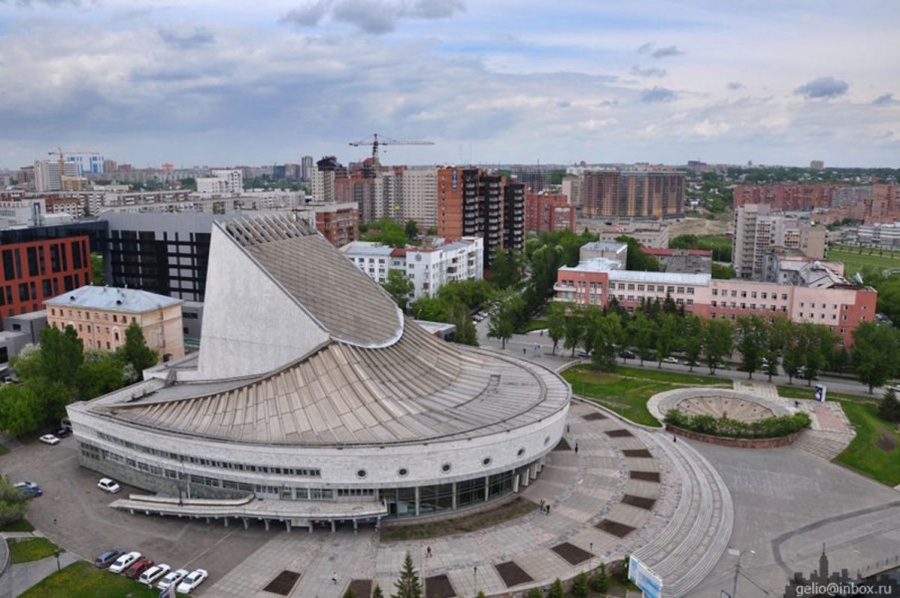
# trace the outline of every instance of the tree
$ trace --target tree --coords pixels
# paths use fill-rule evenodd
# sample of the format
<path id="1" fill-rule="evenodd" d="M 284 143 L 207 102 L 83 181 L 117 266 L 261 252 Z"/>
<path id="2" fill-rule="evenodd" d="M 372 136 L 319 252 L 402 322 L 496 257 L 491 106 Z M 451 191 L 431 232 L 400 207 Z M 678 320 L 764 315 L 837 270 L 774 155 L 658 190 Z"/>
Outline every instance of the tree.
<path id="1" fill-rule="evenodd" d="M 656 340 L 657 359 L 660 368 L 663 360 L 671 356 L 674 348 L 678 341 L 680 325 L 683 323 L 683 320 L 671 314 L 662 314 L 659 319 Z"/>
<path id="2" fill-rule="evenodd" d="M 492 282 L 498 288 L 504 290 L 518 287 L 521 281 L 523 266 L 523 259 L 521 254 L 515 251 L 497 247 L 492 257 L 491 264 Z"/>
<path id="3" fill-rule="evenodd" d="M 85 359 L 78 376 L 78 398 L 82 400 L 89 400 L 121 388 L 126 381 L 124 377 L 124 369 L 125 365 L 117 354 L 95 350 L 90 350 L 85 353 Z"/>
<path id="4" fill-rule="evenodd" d="M 384 598 L 383 593 L 379 585 L 377 583 L 373 591 L 372 598 Z"/>
<path id="5" fill-rule="evenodd" d="M 10 435 L 15 436 L 36 430 L 44 423 L 46 416 L 46 408 L 42 402 L 28 386 L 22 385 L 5 385 L 0 388 L 0 429 L 7 431 Z"/>
<path id="6" fill-rule="evenodd" d="M 807 381 L 807 386 L 811 386 L 811 383 L 831 360 L 838 337 L 828 327 L 809 323 L 803 323 L 798 327 L 796 332 L 797 340 L 796 350 L 800 357 L 802 366 L 801 374 Z"/>
<path id="7" fill-rule="evenodd" d="M 724 359 L 731 354 L 733 347 L 733 327 L 729 320 L 721 319 L 711 319 L 706 322 L 704 329 L 703 344 L 703 353 L 708 367 L 711 374 L 724 363 Z"/>
<path id="8" fill-rule="evenodd" d="M 531 588 L 528 592 L 526 598 L 544 598 L 543 592 L 538 588 Z"/>
<path id="9" fill-rule="evenodd" d="M 898 401 L 895 390 L 891 387 L 886 392 L 879 405 L 878 412 L 878 416 L 883 420 L 894 423 L 900 423 L 900 401 Z"/>
<path id="10" fill-rule="evenodd" d="M 456 328 L 455 342 L 472 346 L 479 346 L 475 325 L 472 319 L 469 315 L 468 309 L 462 304 L 457 304 L 453 306 L 452 315 L 452 322 Z"/>
<path id="11" fill-rule="evenodd" d="M 605 563 L 601 563 L 600 566 L 591 579 L 591 589 L 598 593 L 604 593 L 608 591 L 610 587 L 610 582 Z"/>
<path id="12" fill-rule="evenodd" d="M 84 360 L 83 342 L 70 324 L 62 331 L 55 327 L 45 327 L 40 334 L 40 353 L 41 375 L 49 379 L 58 381 L 70 391 L 74 391 L 77 374 Z"/>
<path id="13" fill-rule="evenodd" d="M 552 354 L 555 355 L 556 350 L 560 340 L 565 337 L 567 312 L 571 309 L 571 304 L 559 301 L 555 301 L 550 303 L 547 313 L 547 334 L 553 342 Z"/>
<path id="14" fill-rule="evenodd" d="M 477 598 L 486 598 L 486 596 L 483 591 L 479 591 L 476 597 Z"/>
<path id="15" fill-rule="evenodd" d="M 700 364 L 700 357 L 702 353 L 705 324 L 697 315 L 688 315 L 684 321 L 684 328 L 682 340 L 682 348 L 690 371 L 692 372 L 694 367 Z"/>
<path id="16" fill-rule="evenodd" d="M 637 311 L 634 317 L 628 325 L 628 333 L 637 351 L 642 366 L 645 360 L 650 358 L 651 352 L 655 346 L 656 326 L 653 322 L 649 320 L 643 311 Z"/>
<path id="17" fill-rule="evenodd" d="M 409 220 L 405 222 L 404 231 L 407 238 L 411 241 L 417 239 L 418 235 L 418 226 L 415 220 Z"/>
<path id="18" fill-rule="evenodd" d="M 348 586 L 348 587 L 343 596 L 343 598 L 357 598 L 355 592 L 352 587 L 353 586 Z"/>
<path id="19" fill-rule="evenodd" d="M 391 594 L 391 598 L 423 598 L 423 594 L 420 580 L 418 574 L 413 565 L 411 554 L 407 551 L 403 564 L 399 579 L 395 582 L 395 593 Z"/>
<path id="20" fill-rule="evenodd" d="M 509 297 L 503 300 L 495 313 L 489 317 L 488 336 L 492 338 L 497 338 L 501 340 L 501 348 L 505 349 L 506 343 L 512 336 L 515 331 L 518 307 L 525 302 L 520 298 Z"/>
<path id="21" fill-rule="evenodd" d="M 548 598 L 564 598 L 564 588 L 560 579 L 561 578 L 556 578 L 549 588 Z"/>
<path id="22" fill-rule="evenodd" d="M 713 262 L 711 268 L 711 278 L 716 279 L 732 279 L 736 277 L 736 272 L 734 268 Z"/>
<path id="23" fill-rule="evenodd" d="M 623 328 L 618 314 L 614 312 L 596 317 L 597 326 L 593 335 L 592 358 L 593 362 L 603 369 L 614 370 L 616 366 L 616 354 L 623 335 Z"/>
<path id="24" fill-rule="evenodd" d="M 858 377 L 861 382 L 867 385 L 871 395 L 874 387 L 883 385 L 900 370 L 900 341 L 896 330 L 892 327 L 871 322 L 861 322 L 852 334 L 854 342 L 851 352 L 852 360 Z"/>
<path id="25" fill-rule="evenodd" d="M 748 378 L 752 379 L 753 373 L 759 369 L 762 363 L 765 339 L 767 335 L 766 322 L 758 316 L 747 317 L 743 316 L 738 318 L 737 329 L 737 349 L 741 354 L 741 365 L 748 373 Z"/>
<path id="26" fill-rule="evenodd" d="M 415 286 L 412 280 L 400 269 L 392 268 L 388 271 L 386 280 L 381 286 L 388 292 L 402 311 L 406 312 L 407 306 L 409 302 L 409 295 L 415 290 Z"/>
<path id="27" fill-rule="evenodd" d="M 104 262 L 101 253 L 91 252 L 92 276 L 92 284 L 95 286 L 105 286 Z"/>
<path id="28" fill-rule="evenodd" d="M 573 307 L 569 312 L 565 321 L 565 327 L 564 348 L 572 350 L 570 355 L 574 357 L 575 350 L 581 343 L 585 335 L 585 328 L 583 316 L 580 309 Z"/>
<path id="29" fill-rule="evenodd" d="M 439 298 L 424 296 L 410 303 L 410 312 L 414 318 L 427 321 L 438 322 L 446 322 L 452 315 L 447 311 L 450 306 L 447 302 Z"/>
<path id="30" fill-rule="evenodd" d="M 4 526 L 24 518 L 28 508 L 27 497 L 24 492 L 14 487 L 3 479 L 0 479 L 0 526 Z"/>
<path id="31" fill-rule="evenodd" d="M 587 572 L 582 571 L 575 577 L 571 593 L 574 598 L 587 598 L 590 590 L 589 587 L 589 581 Z"/>
<path id="32" fill-rule="evenodd" d="M 142 371 L 153 366 L 158 362 L 159 356 L 157 352 L 149 348 L 146 343 L 141 326 L 136 322 L 132 322 L 127 328 L 125 332 L 125 344 L 117 350 L 124 362 L 132 365 L 142 375 Z"/>

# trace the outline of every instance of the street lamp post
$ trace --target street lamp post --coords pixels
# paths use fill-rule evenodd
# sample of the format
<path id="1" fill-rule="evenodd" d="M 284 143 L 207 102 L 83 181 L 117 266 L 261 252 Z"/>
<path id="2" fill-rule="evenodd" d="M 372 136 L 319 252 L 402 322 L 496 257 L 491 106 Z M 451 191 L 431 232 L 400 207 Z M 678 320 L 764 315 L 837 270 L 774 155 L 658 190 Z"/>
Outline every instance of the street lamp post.
<path id="1" fill-rule="evenodd" d="M 56 559 L 57 568 L 58 572 L 61 570 L 60 562 L 59 558 L 60 556 L 60 550 L 57 548 L 54 552 Z"/>
<path id="2" fill-rule="evenodd" d="M 476 596 L 478 591 L 477 588 L 477 573 L 478 569 L 477 565 L 475 565 L 473 571 L 474 591 L 474 592 Z"/>
<path id="3" fill-rule="evenodd" d="M 593 551 L 593 544 L 592 541 L 589 545 L 589 571 L 593 571 L 592 563 Z"/>

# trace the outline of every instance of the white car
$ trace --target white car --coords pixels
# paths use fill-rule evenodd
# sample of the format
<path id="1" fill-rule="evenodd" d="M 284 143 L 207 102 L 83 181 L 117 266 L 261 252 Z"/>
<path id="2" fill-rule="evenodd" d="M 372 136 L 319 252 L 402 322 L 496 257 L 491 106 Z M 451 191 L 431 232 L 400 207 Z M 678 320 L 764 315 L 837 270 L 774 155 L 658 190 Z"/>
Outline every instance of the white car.
<path id="1" fill-rule="evenodd" d="M 59 438 L 52 434 L 48 434 L 41 436 L 39 440 L 45 444 L 54 445 L 58 444 L 60 442 Z"/>
<path id="2" fill-rule="evenodd" d="M 157 584 L 157 588 L 161 590 L 165 590 L 174 585 L 178 584 L 183 578 L 187 576 L 189 572 L 183 569 L 178 569 L 170 572 Z"/>
<path id="3" fill-rule="evenodd" d="M 678 359 L 670 356 L 671 357 L 666 357 L 662 359 L 663 364 L 664 363 L 674 364 L 678 364 L 680 363 Z"/>
<path id="4" fill-rule="evenodd" d="M 109 568 L 109 571 L 116 573 L 121 573 L 128 569 L 133 563 L 143 556 L 140 552 L 133 551 L 120 556 L 116 560 Z"/>
<path id="5" fill-rule="evenodd" d="M 142 573 L 138 581 L 147 585 L 150 586 L 158 579 L 171 571 L 171 567 L 166 564 L 160 564 L 151 567 Z"/>
<path id="6" fill-rule="evenodd" d="M 208 577 L 208 571 L 201 569 L 197 569 L 192 572 L 183 579 L 177 588 L 177 593 L 189 593 L 193 590 Z"/>
<path id="7" fill-rule="evenodd" d="M 109 478 L 102 478 L 97 485 L 100 489 L 110 493 L 116 493 L 121 490 L 120 486 L 113 480 Z"/>

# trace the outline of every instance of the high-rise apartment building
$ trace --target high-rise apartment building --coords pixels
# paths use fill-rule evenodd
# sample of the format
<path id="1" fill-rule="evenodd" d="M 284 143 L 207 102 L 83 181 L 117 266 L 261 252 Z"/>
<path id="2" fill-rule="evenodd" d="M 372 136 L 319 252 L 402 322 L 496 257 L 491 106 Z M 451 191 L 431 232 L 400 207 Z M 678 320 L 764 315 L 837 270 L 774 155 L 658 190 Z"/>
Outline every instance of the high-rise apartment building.
<path id="1" fill-rule="evenodd" d="M 301 182 L 311 182 L 315 166 L 315 162 L 313 157 L 308 155 L 301 158 Z"/>
<path id="2" fill-rule="evenodd" d="M 198 192 L 204 194 L 217 194 L 221 195 L 234 194 L 240 194 L 243 190 L 243 173 L 241 169 L 230 169 L 228 170 L 213 170 L 210 177 L 200 177 L 196 178 L 197 188 Z"/>
<path id="3" fill-rule="evenodd" d="M 594 216 L 674 218 L 683 216 L 684 206 L 685 175 L 681 173 L 662 171 L 624 170 L 610 170 L 608 171 L 584 171 L 581 193 L 582 210 L 585 215 Z"/>
<path id="4" fill-rule="evenodd" d="M 444 167 L 437 170 L 437 226 L 439 236 L 455 239 L 466 236 L 481 236 L 484 240 L 484 268 L 489 269 L 491 259 L 497 248 L 501 248 L 524 251 L 524 188 L 522 184 L 508 182 L 504 176 L 485 172 L 477 168 Z"/>
<path id="5" fill-rule="evenodd" d="M 806 221 L 774 212 L 771 206 L 764 204 L 748 204 L 735 209 L 732 261 L 739 278 L 762 280 L 765 268 L 765 255 L 772 248 L 777 247 L 800 250 L 806 256 L 818 259 L 825 259 L 827 252 L 827 231 L 822 226 L 815 226 Z"/>
<path id="6" fill-rule="evenodd" d="M 525 230 L 529 232 L 548 232 L 566 230 L 575 231 L 576 209 L 575 205 L 569 205 L 567 196 L 545 193 L 525 193 Z"/>

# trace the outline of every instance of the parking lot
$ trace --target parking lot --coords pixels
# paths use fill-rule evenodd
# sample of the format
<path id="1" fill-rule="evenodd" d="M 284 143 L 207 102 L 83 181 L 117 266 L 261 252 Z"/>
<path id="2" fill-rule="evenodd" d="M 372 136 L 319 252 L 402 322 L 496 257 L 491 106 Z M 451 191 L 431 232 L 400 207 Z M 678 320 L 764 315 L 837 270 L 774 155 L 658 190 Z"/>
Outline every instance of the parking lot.
<path id="1" fill-rule="evenodd" d="M 205 569 L 210 573 L 209 580 L 197 589 L 198 595 L 254 552 L 273 536 L 260 525 L 246 530 L 235 524 L 227 528 L 220 522 L 192 521 L 130 514 L 108 507 L 113 500 L 139 490 L 126 486 L 115 496 L 99 490 L 96 483 L 103 476 L 78 466 L 75 440 L 66 437 L 58 445 L 49 446 L 36 440 L 27 444 L 9 443 L 12 452 L 0 457 L 0 470 L 7 480 L 14 483 L 25 480 L 38 484 L 43 491 L 43 496 L 32 499 L 27 517 L 37 530 L 70 553 L 90 562 L 100 553 L 113 547 L 140 552 L 157 562 L 169 564 L 172 568 Z"/>

